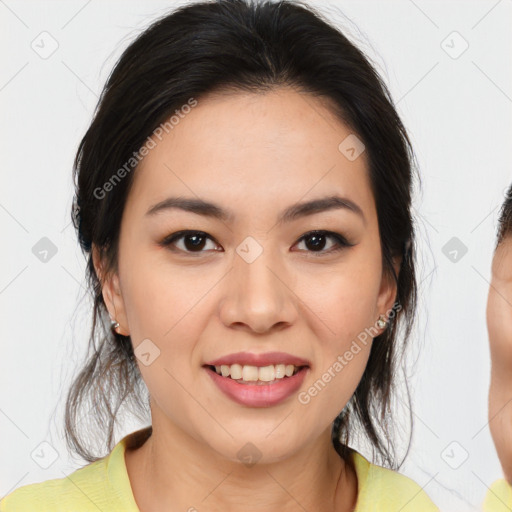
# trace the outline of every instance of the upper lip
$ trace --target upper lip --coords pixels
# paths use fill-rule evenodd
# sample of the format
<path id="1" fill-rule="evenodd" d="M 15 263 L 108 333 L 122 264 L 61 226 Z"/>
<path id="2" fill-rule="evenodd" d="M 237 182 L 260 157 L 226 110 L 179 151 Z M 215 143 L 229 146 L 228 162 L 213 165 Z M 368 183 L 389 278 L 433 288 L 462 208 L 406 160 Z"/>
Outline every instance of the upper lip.
<path id="1" fill-rule="evenodd" d="M 296 366 L 311 366 L 308 360 L 283 352 L 269 352 L 258 354 L 246 352 L 239 352 L 224 356 L 206 363 L 204 364 L 214 366 L 240 364 L 240 365 L 263 366 L 282 364 L 288 365 L 292 364 Z"/>

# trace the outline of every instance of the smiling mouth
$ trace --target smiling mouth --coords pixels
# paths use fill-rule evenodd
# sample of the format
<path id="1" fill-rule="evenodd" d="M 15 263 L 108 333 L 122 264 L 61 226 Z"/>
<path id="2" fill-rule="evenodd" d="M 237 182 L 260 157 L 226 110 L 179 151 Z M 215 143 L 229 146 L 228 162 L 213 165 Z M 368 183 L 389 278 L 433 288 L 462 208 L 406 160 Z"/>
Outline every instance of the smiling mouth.
<path id="1" fill-rule="evenodd" d="M 286 380 L 309 367 L 307 366 L 287 365 L 283 364 L 269 365 L 261 367 L 249 365 L 232 364 L 234 365 L 221 365 L 217 366 L 209 365 L 205 367 L 214 372 L 218 375 L 229 379 L 241 384 L 256 385 L 267 385 Z"/>

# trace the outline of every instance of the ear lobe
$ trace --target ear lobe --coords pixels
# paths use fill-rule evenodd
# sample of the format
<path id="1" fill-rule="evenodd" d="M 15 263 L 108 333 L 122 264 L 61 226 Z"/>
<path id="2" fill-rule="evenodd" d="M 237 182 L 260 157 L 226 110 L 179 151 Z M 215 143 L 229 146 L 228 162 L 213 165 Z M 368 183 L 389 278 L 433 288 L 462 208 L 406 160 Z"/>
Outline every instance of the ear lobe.
<path id="1" fill-rule="evenodd" d="M 118 272 L 108 272 L 105 268 L 98 248 L 93 243 L 92 252 L 93 263 L 97 275 L 101 285 L 103 299 L 109 314 L 112 320 L 118 322 L 119 326 L 116 330 L 117 334 L 129 335 L 127 328 L 127 320 L 125 312 L 125 308 L 120 286 Z"/>

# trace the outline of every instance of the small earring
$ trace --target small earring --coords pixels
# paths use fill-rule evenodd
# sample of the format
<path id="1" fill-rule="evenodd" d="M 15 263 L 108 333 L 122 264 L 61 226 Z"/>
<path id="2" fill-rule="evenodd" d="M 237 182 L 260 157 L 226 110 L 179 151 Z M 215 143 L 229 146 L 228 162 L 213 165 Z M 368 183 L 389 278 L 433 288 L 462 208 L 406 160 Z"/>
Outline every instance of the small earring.
<path id="1" fill-rule="evenodd" d="M 118 321 L 112 320 L 111 324 L 111 328 L 116 332 L 117 332 L 117 329 L 119 326 L 120 325 Z"/>
<path id="2" fill-rule="evenodd" d="M 387 324 L 386 319 L 384 315 L 380 315 L 379 318 L 376 323 L 378 327 L 378 328 L 382 329 L 386 327 Z"/>

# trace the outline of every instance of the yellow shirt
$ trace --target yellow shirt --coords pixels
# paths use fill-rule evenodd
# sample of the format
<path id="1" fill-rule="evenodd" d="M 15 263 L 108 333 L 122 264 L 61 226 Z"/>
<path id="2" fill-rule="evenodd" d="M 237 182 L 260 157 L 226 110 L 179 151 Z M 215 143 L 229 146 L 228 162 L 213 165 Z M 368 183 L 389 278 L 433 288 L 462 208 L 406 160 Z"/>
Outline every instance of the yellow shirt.
<path id="1" fill-rule="evenodd" d="M 125 436 L 106 457 L 82 467 L 66 477 L 23 486 L 16 489 L 0 501 L 0 512 L 120 512 L 139 512 L 131 487 L 125 463 L 124 454 L 126 446 L 130 446 L 134 439 L 146 429 L 142 429 Z M 358 496 L 355 512 L 440 512 L 418 484 L 411 479 L 397 472 L 372 464 L 357 451 L 352 450 L 352 456 L 358 479 Z"/>
<path id="2" fill-rule="evenodd" d="M 487 493 L 483 505 L 483 512 L 510 512 L 512 509 L 512 486 L 504 479 L 499 479 L 492 484 Z"/>

